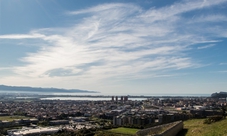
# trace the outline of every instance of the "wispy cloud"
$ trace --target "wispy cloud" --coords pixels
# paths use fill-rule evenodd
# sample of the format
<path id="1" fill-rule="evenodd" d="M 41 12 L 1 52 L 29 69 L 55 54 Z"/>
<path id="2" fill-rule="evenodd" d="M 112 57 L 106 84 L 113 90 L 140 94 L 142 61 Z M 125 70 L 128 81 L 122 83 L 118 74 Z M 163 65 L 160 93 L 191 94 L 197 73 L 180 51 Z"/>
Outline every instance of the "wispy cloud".
<path id="1" fill-rule="evenodd" d="M 194 17 L 193 20 L 192 20 L 187 23 L 195 23 L 198 22 L 196 23 L 205 22 L 226 22 L 227 20 L 227 16 L 223 15 L 218 15 L 220 14 L 214 15 L 216 14 L 212 15 L 205 15 L 207 16 L 203 15 L 198 17 Z"/>
<path id="2" fill-rule="evenodd" d="M 210 45 L 201 46 L 196 49 L 203 49 L 210 48 L 216 45 L 214 44 L 208 44 Z"/>
<path id="3" fill-rule="evenodd" d="M 217 71 L 220 73 L 227 73 L 227 69 L 226 71 Z"/>
<path id="4" fill-rule="evenodd" d="M 187 51 L 192 49 L 189 46 L 200 43 L 210 43 L 219 41 L 203 34 L 203 32 L 199 33 L 193 31 L 197 26 L 198 23 L 203 24 L 218 17 L 220 21 L 226 20 L 224 16 L 220 15 L 208 17 L 203 21 L 199 21 L 191 22 L 190 28 L 184 22 L 185 18 L 181 16 L 182 13 L 189 12 L 198 9 L 215 6 L 227 1 L 225 0 L 209 0 L 203 1 L 191 0 L 175 3 L 170 6 L 159 8 L 153 8 L 146 10 L 138 6 L 131 4 L 105 4 L 77 11 L 67 12 L 67 16 L 76 16 L 80 14 L 86 14 L 86 16 L 73 26 L 65 28 L 35 30 L 28 34 L 10 35 L 0 35 L 0 39 L 16 39 L 37 38 L 43 40 L 46 44 L 40 44 L 40 48 L 37 52 L 29 53 L 24 57 L 19 59 L 26 64 L 19 67 L 15 67 L 14 71 L 19 74 L 25 76 L 42 78 L 69 77 L 68 79 L 95 80 L 119 77 L 126 78 L 143 78 L 147 75 L 155 77 L 167 76 L 172 75 L 163 72 L 189 68 L 195 68 L 200 66 L 194 58 L 187 55 Z M 198 49 L 211 48 L 215 44 L 209 44 L 206 46 L 198 47 Z M 201 29 L 208 29 L 210 24 Z"/>
<path id="5" fill-rule="evenodd" d="M 44 38 L 44 35 L 38 34 L 15 34 L 11 35 L 0 35 L 0 39 L 33 39 L 40 38 Z"/>
<path id="6" fill-rule="evenodd" d="M 0 67 L 0 71 L 3 70 L 13 70 L 13 68 L 11 67 Z"/>
<path id="7" fill-rule="evenodd" d="M 184 1 L 180 2 L 174 4 L 170 6 L 168 6 L 158 9 L 151 9 L 146 12 L 143 16 L 146 17 L 153 17 L 156 19 L 154 20 L 164 19 L 177 15 L 194 10 L 199 9 L 205 8 L 221 4 L 227 1 L 225 0 L 215 0 L 217 1 L 209 0 L 203 0 L 205 1 L 199 0 L 193 0 L 187 1 L 189 0 L 182 0 Z"/>
<path id="8" fill-rule="evenodd" d="M 103 4 L 93 7 L 89 8 L 76 11 L 68 12 L 66 13 L 68 14 L 75 15 L 79 14 L 83 14 L 87 13 L 92 14 L 96 13 L 101 14 L 104 12 L 107 12 L 105 11 L 109 12 L 110 10 L 115 12 L 117 13 L 122 11 L 126 11 L 126 10 L 123 9 L 125 8 L 127 9 L 127 13 L 127 14 L 131 12 L 139 11 L 143 10 L 141 8 L 132 4 L 124 4 L 118 3 L 114 3 L 112 4 Z"/>
<path id="9" fill-rule="evenodd" d="M 221 63 L 218 65 L 227 65 L 227 63 Z"/>

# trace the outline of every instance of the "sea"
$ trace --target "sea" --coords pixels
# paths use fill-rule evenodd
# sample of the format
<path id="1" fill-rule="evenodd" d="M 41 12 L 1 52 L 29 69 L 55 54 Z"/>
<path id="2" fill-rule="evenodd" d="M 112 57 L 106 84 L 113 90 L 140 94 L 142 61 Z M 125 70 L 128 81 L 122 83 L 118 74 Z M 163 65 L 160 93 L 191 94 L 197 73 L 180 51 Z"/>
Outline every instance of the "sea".
<path id="1" fill-rule="evenodd" d="M 85 101 L 107 101 L 111 100 L 111 98 L 103 97 L 48 97 L 46 98 L 41 98 L 41 100 L 70 100 Z M 128 98 L 128 100 L 136 101 L 140 101 L 148 99 L 146 98 Z M 117 99 L 120 100 L 120 99 L 121 98 Z"/>
<path id="2" fill-rule="evenodd" d="M 107 100 L 111 100 L 112 98 L 112 96 L 118 96 L 118 98 L 119 100 L 121 96 L 128 96 L 129 101 L 130 100 L 139 101 L 145 100 L 148 98 L 143 98 L 143 96 L 160 97 L 193 97 L 208 97 L 211 95 L 209 94 L 149 94 L 133 93 L 134 94 L 119 93 L 115 94 L 117 93 L 55 93 L 53 94 L 57 96 L 60 95 L 66 95 L 70 97 L 55 97 L 43 98 L 41 99 L 44 100 L 89 100 L 94 101 Z M 82 97 L 71 97 L 69 96 L 71 95 L 75 96 L 73 95 L 84 96 Z M 106 96 L 104 97 L 99 97 L 101 96 Z M 86 97 L 87 96 L 89 97 Z M 93 97 L 90 97 L 91 96 Z"/>
<path id="3" fill-rule="evenodd" d="M 38 93 L 23 92 L 13 91 L 8 92 L 10 91 L 4 92 L 6 91 L 0 91 L 0 94 L 13 94 L 17 96 L 18 97 L 14 97 L 20 99 L 22 98 L 27 99 L 38 96 L 47 95 L 47 97 L 43 97 L 39 99 L 44 100 L 73 100 L 86 101 L 84 100 L 93 101 L 99 101 L 104 100 L 102 101 L 111 100 L 112 98 L 112 96 L 118 96 L 119 101 L 120 99 L 120 97 L 123 96 L 128 96 L 128 100 L 135 100 L 139 101 L 148 99 L 146 98 L 142 98 L 145 97 L 149 97 L 147 96 L 154 97 L 208 97 L 212 94 L 152 94 L 146 93 L 148 94 L 134 93 L 114 93 L 110 92 L 106 93 L 43 93 L 42 91 L 42 94 Z M 48 95 L 52 95 L 50 96 L 48 98 Z"/>

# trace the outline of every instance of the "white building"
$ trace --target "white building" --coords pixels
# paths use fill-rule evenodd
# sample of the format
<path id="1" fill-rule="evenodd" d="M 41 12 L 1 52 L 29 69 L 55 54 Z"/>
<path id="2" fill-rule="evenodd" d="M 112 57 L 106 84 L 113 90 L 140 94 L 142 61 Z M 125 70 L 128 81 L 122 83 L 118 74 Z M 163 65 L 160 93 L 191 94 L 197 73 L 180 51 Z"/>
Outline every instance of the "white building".
<path id="1" fill-rule="evenodd" d="M 36 136 L 42 134 L 51 134 L 56 133 L 60 130 L 58 129 L 60 128 L 52 127 L 40 128 L 42 127 L 38 128 L 30 128 L 24 127 L 21 129 L 8 130 L 7 132 L 9 136 Z"/>

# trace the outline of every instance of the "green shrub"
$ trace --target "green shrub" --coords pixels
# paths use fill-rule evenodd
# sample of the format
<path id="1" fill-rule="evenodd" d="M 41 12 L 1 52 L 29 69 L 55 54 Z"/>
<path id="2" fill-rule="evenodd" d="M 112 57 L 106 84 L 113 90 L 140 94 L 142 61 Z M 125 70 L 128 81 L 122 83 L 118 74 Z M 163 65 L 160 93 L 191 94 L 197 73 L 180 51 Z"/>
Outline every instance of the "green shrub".
<path id="1" fill-rule="evenodd" d="M 223 119 L 223 116 L 219 115 L 214 115 L 216 116 L 208 116 L 207 119 L 205 119 L 203 123 L 206 124 L 210 124 L 214 122 L 221 121 L 219 120 Z"/>

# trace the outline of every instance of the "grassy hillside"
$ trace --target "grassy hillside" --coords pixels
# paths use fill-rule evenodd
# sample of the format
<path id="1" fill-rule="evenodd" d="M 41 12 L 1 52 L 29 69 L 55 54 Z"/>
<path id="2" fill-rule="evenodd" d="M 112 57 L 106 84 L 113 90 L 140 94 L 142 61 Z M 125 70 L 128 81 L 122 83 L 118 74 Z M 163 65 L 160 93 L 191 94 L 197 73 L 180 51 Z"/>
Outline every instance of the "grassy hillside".
<path id="1" fill-rule="evenodd" d="M 22 116 L 0 116 L 0 120 L 4 121 L 2 120 L 11 121 L 12 121 L 16 119 L 30 119 L 28 117 Z"/>
<path id="2" fill-rule="evenodd" d="M 135 134 L 137 134 L 135 133 L 139 130 L 138 129 L 128 128 L 121 127 L 119 128 L 109 130 L 110 132 L 115 133 L 128 134 L 132 135 Z"/>
<path id="3" fill-rule="evenodd" d="M 101 131 L 95 134 L 95 136 L 134 136 L 139 129 L 129 128 L 119 127 L 121 128 L 114 128 L 109 130 L 103 131 Z"/>
<path id="4" fill-rule="evenodd" d="M 227 136 L 227 119 L 222 120 L 211 124 L 204 124 L 204 119 L 193 119 L 184 122 L 184 130 L 177 136 Z"/>

